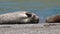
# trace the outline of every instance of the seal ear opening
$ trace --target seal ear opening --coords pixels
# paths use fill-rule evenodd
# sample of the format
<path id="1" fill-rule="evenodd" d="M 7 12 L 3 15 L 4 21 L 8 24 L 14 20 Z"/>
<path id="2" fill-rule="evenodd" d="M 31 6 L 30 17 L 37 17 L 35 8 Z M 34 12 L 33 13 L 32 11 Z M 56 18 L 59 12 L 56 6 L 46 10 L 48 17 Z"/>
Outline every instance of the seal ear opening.
<path id="1" fill-rule="evenodd" d="M 28 13 L 24 13 L 29 17 L 33 16 L 31 15 L 33 14 Z"/>

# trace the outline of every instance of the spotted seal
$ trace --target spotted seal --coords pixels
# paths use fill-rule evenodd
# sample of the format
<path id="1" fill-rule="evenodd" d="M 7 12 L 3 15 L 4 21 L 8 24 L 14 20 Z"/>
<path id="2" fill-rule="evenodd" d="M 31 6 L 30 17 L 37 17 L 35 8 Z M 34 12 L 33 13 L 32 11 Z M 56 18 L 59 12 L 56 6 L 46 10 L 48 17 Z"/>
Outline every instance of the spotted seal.
<path id="1" fill-rule="evenodd" d="M 40 22 L 39 21 L 39 17 L 34 13 L 27 11 L 17 11 L 19 12 L 15 12 L 3 14 L 0 15 L 0 24 L 32 24 Z"/>

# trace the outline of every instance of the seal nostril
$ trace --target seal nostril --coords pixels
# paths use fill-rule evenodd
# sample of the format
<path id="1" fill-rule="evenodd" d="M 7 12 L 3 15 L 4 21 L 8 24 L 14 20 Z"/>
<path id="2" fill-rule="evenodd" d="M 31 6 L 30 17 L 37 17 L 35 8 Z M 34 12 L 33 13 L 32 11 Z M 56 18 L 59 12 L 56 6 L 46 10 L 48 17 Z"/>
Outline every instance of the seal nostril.
<path id="1" fill-rule="evenodd" d="M 33 16 L 29 13 L 27 13 L 25 14 L 29 17 Z"/>

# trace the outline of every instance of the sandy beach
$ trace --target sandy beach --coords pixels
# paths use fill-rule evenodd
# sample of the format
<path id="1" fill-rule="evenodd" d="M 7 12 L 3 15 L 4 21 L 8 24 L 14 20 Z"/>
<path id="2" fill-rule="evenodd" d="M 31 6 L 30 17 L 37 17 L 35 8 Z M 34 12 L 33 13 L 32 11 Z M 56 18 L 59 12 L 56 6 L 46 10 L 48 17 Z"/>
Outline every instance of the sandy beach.
<path id="1" fill-rule="evenodd" d="M 59 23 L 55 24 L 51 24 L 44 23 L 40 24 L 19 24 L 7 25 L 0 25 L 0 34 L 60 34 L 60 24 Z"/>

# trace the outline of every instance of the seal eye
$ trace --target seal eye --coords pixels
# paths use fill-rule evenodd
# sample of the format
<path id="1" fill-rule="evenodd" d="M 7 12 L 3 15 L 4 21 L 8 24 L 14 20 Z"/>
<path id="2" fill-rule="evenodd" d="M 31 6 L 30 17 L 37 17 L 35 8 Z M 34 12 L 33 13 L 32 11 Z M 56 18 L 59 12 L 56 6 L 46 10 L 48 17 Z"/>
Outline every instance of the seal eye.
<path id="1" fill-rule="evenodd" d="M 29 13 L 27 13 L 25 14 L 29 17 L 33 16 Z"/>

